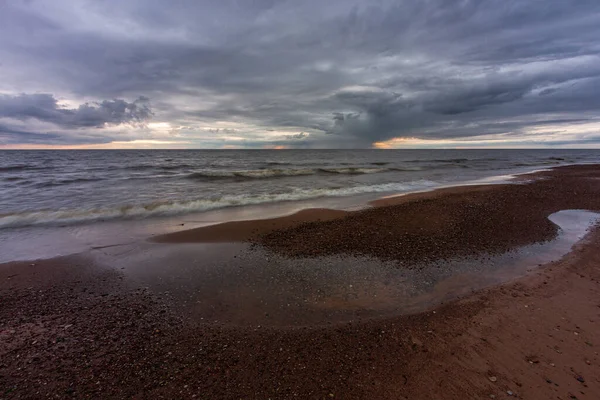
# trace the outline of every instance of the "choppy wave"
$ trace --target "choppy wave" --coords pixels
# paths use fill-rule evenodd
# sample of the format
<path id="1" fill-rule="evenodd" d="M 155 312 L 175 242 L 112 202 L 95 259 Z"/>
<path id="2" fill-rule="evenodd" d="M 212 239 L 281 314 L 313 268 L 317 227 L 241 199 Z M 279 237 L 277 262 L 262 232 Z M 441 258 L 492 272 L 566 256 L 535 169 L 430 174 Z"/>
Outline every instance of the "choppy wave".
<path id="1" fill-rule="evenodd" d="M 383 172 L 389 171 L 392 169 L 384 168 L 375 168 L 353 167 L 349 167 L 345 168 L 319 168 L 318 170 L 319 172 L 335 174 L 347 174 L 351 175 L 368 174 Z"/>
<path id="2" fill-rule="evenodd" d="M 534 166 L 553 165 L 557 165 L 561 164 L 561 162 L 557 160 L 550 158 L 546 160 L 548 161 L 527 162 L 522 162 L 514 163 L 513 166 L 520 167 L 530 167 Z"/>
<path id="3" fill-rule="evenodd" d="M 263 170 L 238 170 L 234 171 L 220 170 L 207 170 L 195 172 L 187 175 L 187 178 L 194 179 L 212 179 L 235 178 L 262 179 L 276 177 L 311 175 L 315 174 L 315 169 L 265 169 Z"/>
<path id="4" fill-rule="evenodd" d="M 408 161 L 411 163 L 462 163 L 470 161 L 469 159 L 465 158 L 456 158 L 454 159 L 416 159 Z M 487 160 L 485 159 L 478 159 L 481 160 Z"/>
<path id="5" fill-rule="evenodd" d="M 446 166 L 449 164 L 460 164 L 468 162 L 489 162 L 502 161 L 505 159 L 499 158 L 491 158 L 450 158 L 446 159 L 442 158 L 438 159 L 414 159 L 407 162 L 412 163 L 436 163 L 447 164 L 443 166 Z"/>
<path id="6" fill-rule="evenodd" d="M 439 185 L 435 182 L 424 180 L 405 183 L 393 183 L 347 187 L 314 189 L 298 189 L 285 193 L 272 193 L 256 195 L 227 195 L 216 198 L 179 202 L 169 201 L 152 203 L 141 205 L 126 205 L 115 208 L 97 208 L 70 210 L 44 210 L 0 215 L 0 228 L 48 225 L 65 225 L 104 220 L 127 219 L 138 219 L 159 216 L 167 216 L 206 211 L 221 208 L 279 202 L 305 200 L 326 197 L 336 197 L 356 195 L 366 193 L 398 193 L 429 188 Z"/>
<path id="7" fill-rule="evenodd" d="M 19 164 L 17 165 L 0 166 L 0 172 L 7 172 L 20 171 L 29 170 L 40 169 L 40 167 L 24 164 Z"/>
<path id="8" fill-rule="evenodd" d="M 180 164 L 176 165 L 163 165 L 159 167 L 160 169 L 168 171 L 171 170 L 175 170 L 179 169 L 190 168 L 194 167 L 194 165 L 188 164 Z"/>
<path id="9" fill-rule="evenodd" d="M 122 169 L 128 170 L 141 171 L 152 169 L 154 169 L 158 166 L 154 165 L 144 164 L 138 164 L 136 165 L 131 165 L 122 167 Z"/>
<path id="10" fill-rule="evenodd" d="M 154 169 L 161 170 L 173 170 L 189 168 L 197 167 L 197 165 L 184 163 L 185 164 L 168 164 L 164 165 L 158 164 L 138 164 L 126 166 L 122 167 L 122 169 L 127 170 L 139 171 L 154 170 Z"/>
<path id="11" fill-rule="evenodd" d="M 390 168 L 390 170 L 397 171 L 403 171 L 408 172 L 421 171 L 427 168 L 416 166 L 412 166 L 414 167 L 404 167 Z M 431 169 L 433 168 L 428 168 Z"/>
<path id="12" fill-rule="evenodd" d="M 343 168 L 300 168 L 278 169 L 237 170 L 206 170 L 194 172 L 188 175 L 187 178 L 192 179 L 204 179 L 208 180 L 219 179 L 266 179 L 270 178 L 330 174 L 340 174 L 353 175 L 370 174 L 382 172 L 407 170 L 410 169 L 393 168 L 352 167 L 345 167 Z"/>
<path id="13" fill-rule="evenodd" d="M 44 182 L 40 182 L 34 185 L 37 188 L 43 188 L 57 186 L 67 185 L 75 183 L 93 182 L 100 181 L 104 180 L 104 178 L 100 178 L 96 177 L 97 178 L 73 178 L 57 179 Z"/>
<path id="14" fill-rule="evenodd" d="M 293 165 L 293 163 L 280 161 L 269 161 L 264 163 L 267 165 Z"/>

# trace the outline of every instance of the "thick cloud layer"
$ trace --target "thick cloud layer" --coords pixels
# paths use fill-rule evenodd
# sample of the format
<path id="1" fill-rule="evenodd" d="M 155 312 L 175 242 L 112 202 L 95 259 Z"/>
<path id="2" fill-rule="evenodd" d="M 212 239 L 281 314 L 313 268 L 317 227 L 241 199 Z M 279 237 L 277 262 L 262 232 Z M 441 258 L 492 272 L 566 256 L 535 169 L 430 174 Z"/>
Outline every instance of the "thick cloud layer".
<path id="1" fill-rule="evenodd" d="M 87 128 L 91 127 L 100 128 L 108 125 L 131 124 L 141 124 L 147 122 L 151 117 L 152 113 L 146 104 L 148 99 L 141 97 L 130 103 L 123 100 L 106 100 L 101 102 L 85 103 L 73 109 L 61 107 L 56 99 L 51 94 L 21 94 L 16 96 L 6 95 L 0 95 L 0 118 L 11 118 L 24 121 L 34 119 L 52 123 L 64 128 Z"/>
<path id="2" fill-rule="evenodd" d="M 396 138 L 414 138 L 434 143 L 445 140 L 507 143 L 576 145 L 600 143 L 600 132 L 595 132 L 600 94 L 600 2 L 588 0 L 543 0 L 521 1 L 500 0 L 338 1 L 170 1 L 117 1 L 28 1 L 3 2 L 0 6 L 0 94 L 0 144 L 31 143 L 101 143 L 121 140 L 166 139 L 194 147 L 248 146 L 333 147 L 367 147 Z"/>

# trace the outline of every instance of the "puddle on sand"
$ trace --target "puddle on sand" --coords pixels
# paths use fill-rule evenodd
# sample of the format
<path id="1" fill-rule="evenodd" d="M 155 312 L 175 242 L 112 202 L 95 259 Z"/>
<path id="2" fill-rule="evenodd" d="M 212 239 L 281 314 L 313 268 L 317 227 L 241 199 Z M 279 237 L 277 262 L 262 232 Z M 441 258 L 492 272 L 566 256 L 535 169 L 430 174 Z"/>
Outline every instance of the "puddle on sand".
<path id="1" fill-rule="evenodd" d="M 484 287 L 501 283 L 523 275 L 533 268 L 558 259 L 570 251 L 571 247 L 584 236 L 590 227 L 598 221 L 600 214 L 576 210 L 566 210 L 551 215 L 550 219 L 561 228 L 559 235 L 554 241 L 527 246 L 498 256 L 489 256 L 433 264 L 414 269 L 398 268 L 396 263 L 369 258 L 340 256 L 314 259 L 290 259 L 269 253 L 260 248 L 250 250 L 247 244 L 167 244 L 145 243 L 97 250 L 93 252 L 98 261 L 122 268 L 126 275 L 148 287 L 160 296 L 172 301 L 192 318 L 202 322 L 241 325 L 294 326 L 324 325 L 357 320 L 418 312 Z"/>
<path id="2" fill-rule="evenodd" d="M 414 295 L 404 299 L 399 310 L 404 313 L 410 313 L 422 311 L 436 305 L 468 294 L 479 289 L 503 283 L 525 275 L 540 266 L 558 260 L 571 251 L 571 247 L 586 235 L 590 228 L 600 221 L 600 214 L 583 210 L 564 210 L 550 215 L 549 219 L 559 227 L 559 234 L 554 240 L 522 247 L 500 255 L 483 255 L 476 258 L 455 260 L 427 265 L 420 269 L 405 271 L 405 279 L 413 286 L 411 291 Z"/>

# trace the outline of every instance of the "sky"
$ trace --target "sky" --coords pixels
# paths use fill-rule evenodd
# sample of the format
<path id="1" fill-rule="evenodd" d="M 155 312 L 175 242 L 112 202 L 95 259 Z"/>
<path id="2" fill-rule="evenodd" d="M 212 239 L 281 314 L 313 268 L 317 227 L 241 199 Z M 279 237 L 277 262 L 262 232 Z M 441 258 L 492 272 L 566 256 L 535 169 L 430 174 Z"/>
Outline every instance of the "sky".
<path id="1" fill-rule="evenodd" d="M 210 0 L 0 0 L 0 148 L 455 148 L 600 147 L 600 3 L 596 0 L 418 0 L 410 1 L 360 0 Z"/>

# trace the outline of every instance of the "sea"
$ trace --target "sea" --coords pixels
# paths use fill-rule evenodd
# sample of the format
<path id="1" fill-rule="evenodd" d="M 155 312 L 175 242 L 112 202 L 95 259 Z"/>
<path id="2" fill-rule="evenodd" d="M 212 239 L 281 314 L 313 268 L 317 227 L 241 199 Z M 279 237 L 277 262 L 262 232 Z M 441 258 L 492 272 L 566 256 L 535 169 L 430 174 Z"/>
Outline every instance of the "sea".
<path id="1" fill-rule="evenodd" d="M 115 232 L 155 233 L 173 229 L 164 227 L 183 226 L 187 227 L 236 219 L 285 214 L 309 207 L 352 208 L 363 206 L 370 200 L 386 196 L 426 190 L 452 185 L 502 182 L 517 174 L 564 165 L 600 162 L 600 150 L 543 150 L 70 150 L 0 151 L 0 253 L 11 252 L 25 240 L 29 243 L 43 236 L 61 240 L 56 230 L 63 227 L 80 238 L 82 232 L 94 231 L 96 235 L 100 226 L 112 223 L 103 237 L 113 238 Z M 51 249 L 56 243 L 51 240 L 45 246 Z M 87 246 L 92 244 L 91 236 L 86 239 Z"/>

